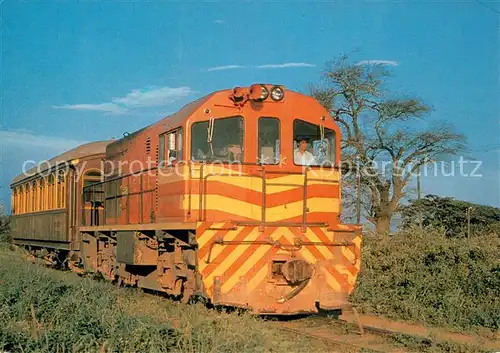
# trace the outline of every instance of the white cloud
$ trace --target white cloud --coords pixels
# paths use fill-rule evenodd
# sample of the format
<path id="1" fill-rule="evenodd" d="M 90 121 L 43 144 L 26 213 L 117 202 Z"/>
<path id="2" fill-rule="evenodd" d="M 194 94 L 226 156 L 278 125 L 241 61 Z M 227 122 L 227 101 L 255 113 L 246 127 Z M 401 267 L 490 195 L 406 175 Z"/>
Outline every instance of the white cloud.
<path id="1" fill-rule="evenodd" d="M 223 20 L 217 19 L 212 22 L 215 24 L 221 24 L 225 23 Z"/>
<path id="2" fill-rule="evenodd" d="M 81 104 L 54 106 L 52 108 L 60 109 L 79 110 L 98 111 L 116 114 L 127 112 L 129 110 L 135 108 L 164 106 L 195 92 L 189 87 L 184 86 L 175 88 L 167 87 L 150 87 L 142 90 L 138 89 L 133 90 L 124 96 L 122 97 L 113 97 L 110 102 L 91 104 Z"/>
<path id="3" fill-rule="evenodd" d="M 38 135 L 28 130 L 0 130 L 0 145 L 3 147 L 15 147 L 16 150 L 20 149 L 30 149 L 34 148 L 39 149 L 49 149 L 55 151 L 63 151 L 68 150 L 80 145 L 87 143 L 89 141 L 84 141 L 71 139 L 60 137 Z"/>
<path id="4" fill-rule="evenodd" d="M 276 64 L 265 64 L 261 65 L 249 66 L 248 67 L 252 67 L 258 69 L 273 69 L 286 68 L 309 67 L 314 67 L 317 65 L 307 63 L 299 62 L 288 62 L 290 63 Z M 231 65 L 227 65 L 212 67 L 205 70 L 207 71 L 219 71 L 245 68 L 248 66 L 232 64 Z"/>
<path id="5" fill-rule="evenodd" d="M 103 112 L 116 113 L 120 113 L 125 112 L 123 108 L 114 103 L 103 103 L 99 104 L 81 104 L 69 105 L 53 106 L 53 108 L 57 109 L 80 110 L 99 111 Z"/>
<path id="6" fill-rule="evenodd" d="M 256 66 L 256 68 L 261 69 L 270 69 L 283 68 L 302 67 L 315 67 L 316 65 L 301 62 L 295 63 L 297 62 L 289 62 L 291 63 L 275 64 L 268 64 L 260 65 Z"/>
<path id="7" fill-rule="evenodd" d="M 382 65 L 397 66 L 400 64 L 396 61 L 388 60 L 365 60 L 358 62 L 357 65 Z"/>
<path id="8" fill-rule="evenodd" d="M 234 69 L 244 68 L 246 66 L 238 65 L 223 65 L 225 66 L 220 66 L 208 68 L 207 71 L 218 71 Z"/>

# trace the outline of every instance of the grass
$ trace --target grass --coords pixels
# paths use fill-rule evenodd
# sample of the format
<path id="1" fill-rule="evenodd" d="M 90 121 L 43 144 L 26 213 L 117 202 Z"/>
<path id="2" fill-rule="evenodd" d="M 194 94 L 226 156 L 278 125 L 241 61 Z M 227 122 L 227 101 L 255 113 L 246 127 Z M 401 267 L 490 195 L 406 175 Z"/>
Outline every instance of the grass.
<path id="1" fill-rule="evenodd" d="M 358 285 L 351 299 L 361 307 L 363 311 L 375 314 L 382 314 L 391 318 L 424 323 L 435 326 L 443 326 L 461 330 L 469 330 L 473 328 L 484 328 L 494 331 L 500 330 L 500 237 L 493 233 L 475 237 L 470 239 L 445 237 L 441 231 L 429 229 L 423 231 L 417 228 L 401 231 L 390 237 L 365 236 L 362 253 L 363 261 Z"/>
<path id="2" fill-rule="evenodd" d="M 156 296 L 148 295 L 134 289 L 119 288 L 107 283 L 87 278 L 81 278 L 72 273 L 51 270 L 31 264 L 21 259 L 19 253 L 4 249 L 0 250 L 0 351 L 19 352 L 194 352 L 296 352 L 310 351 L 326 352 L 329 348 L 322 343 L 304 338 L 287 336 L 268 323 L 246 314 L 225 313 L 207 309 L 200 305 L 184 305 Z"/>

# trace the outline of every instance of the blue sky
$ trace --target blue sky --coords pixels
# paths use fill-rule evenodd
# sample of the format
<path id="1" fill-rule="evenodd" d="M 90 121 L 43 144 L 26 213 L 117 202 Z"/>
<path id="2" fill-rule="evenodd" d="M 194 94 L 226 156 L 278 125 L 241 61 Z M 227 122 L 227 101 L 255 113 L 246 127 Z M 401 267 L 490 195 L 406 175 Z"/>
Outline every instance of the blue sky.
<path id="1" fill-rule="evenodd" d="M 326 62 L 344 53 L 352 53 L 353 61 L 383 60 L 395 72 L 389 88 L 405 95 L 415 95 L 434 108 L 433 117 L 449 121 L 469 138 L 470 150 L 466 157 L 481 160 L 480 177 L 425 177 L 422 191 L 493 205 L 500 206 L 499 164 L 500 150 L 499 17 L 500 3 L 483 1 L 490 9 L 476 1 L 410 2 L 383 1 L 267 2 L 262 1 L 197 3 L 165 2 L 19 2 L 8 0 L 1 3 L 1 41 L 0 199 L 8 203 L 8 185 L 12 177 L 20 172 L 24 159 L 43 160 L 86 141 L 106 139 L 139 129 L 178 109 L 190 101 L 215 90 L 259 82 L 278 83 L 303 92 L 309 83 L 316 82 Z"/>

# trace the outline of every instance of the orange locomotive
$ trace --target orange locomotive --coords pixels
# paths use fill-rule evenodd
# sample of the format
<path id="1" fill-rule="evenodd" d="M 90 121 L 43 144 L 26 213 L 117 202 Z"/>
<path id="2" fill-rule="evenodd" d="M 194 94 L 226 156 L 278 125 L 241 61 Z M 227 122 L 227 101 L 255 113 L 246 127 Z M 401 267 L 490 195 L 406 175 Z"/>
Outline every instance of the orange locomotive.
<path id="1" fill-rule="evenodd" d="M 186 302 L 195 295 L 203 297 L 213 304 L 246 308 L 256 313 L 277 314 L 309 313 L 342 308 L 354 287 L 360 266 L 361 229 L 359 225 L 340 224 L 340 129 L 319 102 L 311 97 L 278 86 L 256 84 L 249 87 L 215 92 L 189 104 L 178 112 L 117 141 L 96 143 L 90 157 L 69 158 L 78 148 L 65 157 L 68 183 L 65 211 L 66 234 L 55 239 L 47 226 L 44 234 L 24 224 L 31 217 L 31 224 L 48 212 L 22 212 L 26 195 L 22 188 L 27 179 L 20 176 L 13 182 L 14 242 L 44 254 L 49 260 L 64 259 L 73 270 L 81 272 L 99 272 L 112 281 L 165 292 Z M 99 171 L 93 164 L 97 157 L 104 159 Z M 104 156 L 103 144 L 107 144 Z"/>

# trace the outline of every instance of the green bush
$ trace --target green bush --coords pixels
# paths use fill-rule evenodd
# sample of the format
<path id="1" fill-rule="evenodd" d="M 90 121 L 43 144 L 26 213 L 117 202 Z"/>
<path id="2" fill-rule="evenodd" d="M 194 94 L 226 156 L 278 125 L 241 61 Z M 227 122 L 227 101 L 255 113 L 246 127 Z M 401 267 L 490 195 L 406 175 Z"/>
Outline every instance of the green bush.
<path id="1" fill-rule="evenodd" d="M 389 238 L 372 235 L 365 235 L 362 253 L 362 269 L 357 287 L 352 296 L 352 300 L 366 312 L 385 315 L 393 318 L 447 326 L 463 329 L 479 326 L 495 330 L 500 329 L 500 238 L 494 233 L 468 238 L 444 237 L 444 230 L 429 229 L 423 230 L 416 228 L 398 232 Z"/>

